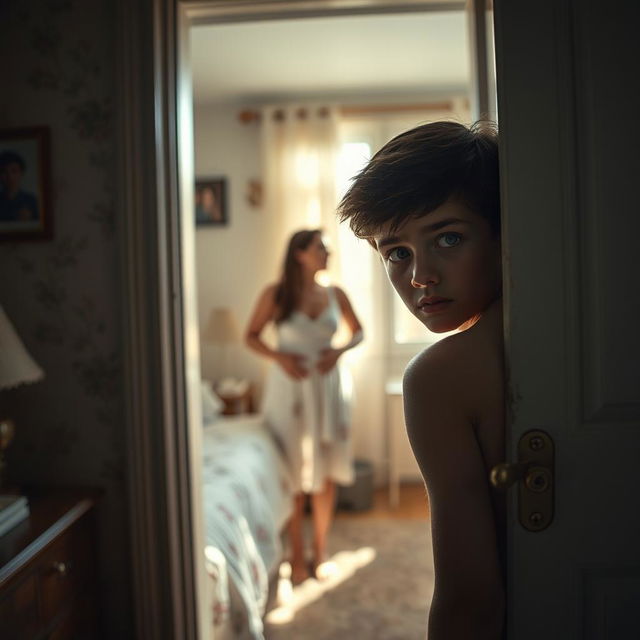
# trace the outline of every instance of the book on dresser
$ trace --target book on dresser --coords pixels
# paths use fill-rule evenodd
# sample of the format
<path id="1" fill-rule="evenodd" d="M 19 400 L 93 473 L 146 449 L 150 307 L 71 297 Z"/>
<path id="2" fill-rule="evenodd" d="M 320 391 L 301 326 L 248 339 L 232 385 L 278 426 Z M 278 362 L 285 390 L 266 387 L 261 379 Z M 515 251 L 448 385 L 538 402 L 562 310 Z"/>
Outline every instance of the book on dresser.
<path id="1" fill-rule="evenodd" d="M 0 494 L 0 535 L 4 534 L 28 517 L 30 513 L 27 499 L 25 496 L 13 494 Z"/>

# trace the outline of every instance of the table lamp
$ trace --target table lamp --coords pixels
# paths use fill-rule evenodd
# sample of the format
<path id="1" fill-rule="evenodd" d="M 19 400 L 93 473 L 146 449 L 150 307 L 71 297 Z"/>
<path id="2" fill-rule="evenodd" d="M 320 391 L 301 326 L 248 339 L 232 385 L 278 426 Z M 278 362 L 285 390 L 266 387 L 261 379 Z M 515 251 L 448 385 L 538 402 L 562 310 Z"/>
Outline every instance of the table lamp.
<path id="1" fill-rule="evenodd" d="M 237 321 L 234 312 L 229 308 L 220 307 L 214 308 L 210 311 L 208 322 L 202 334 L 203 339 L 207 342 L 217 345 L 221 349 L 222 359 L 222 369 L 223 373 L 228 373 L 228 347 L 233 344 L 238 343 L 240 338 L 240 333 Z"/>
<path id="2" fill-rule="evenodd" d="M 11 389 L 23 384 L 39 381 L 44 377 L 44 373 L 30 356 L 0 304 L 0 390 Z M 3 419 L 0 415 L 0 488 L 5 485 L 6 477 L 6 463 L 4 457 L 4 452 L 8 447 L 13 438 L 15 428 L 13 422 L 9 418 Z"/>

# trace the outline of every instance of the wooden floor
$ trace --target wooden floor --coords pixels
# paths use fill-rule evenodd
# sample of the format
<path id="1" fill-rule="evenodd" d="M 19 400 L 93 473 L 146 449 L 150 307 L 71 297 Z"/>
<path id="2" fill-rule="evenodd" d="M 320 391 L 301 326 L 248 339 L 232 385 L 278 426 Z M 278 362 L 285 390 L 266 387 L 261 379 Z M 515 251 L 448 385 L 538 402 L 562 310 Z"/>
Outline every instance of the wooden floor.
<path id="1" fill-rule="evenodd" d="M 388 489 L 384 488 L 375 490 L 373 507 L 367 510 L 357 511 L 338 510 L 335 516 L 337 518 L 366 519 L 373 518 L 404 519 L 427 520 L 429 516 L 429 509 L 425 486 L 421 484 L 401 484 L 399 495 L 399 505 L 391 508 Z"/>

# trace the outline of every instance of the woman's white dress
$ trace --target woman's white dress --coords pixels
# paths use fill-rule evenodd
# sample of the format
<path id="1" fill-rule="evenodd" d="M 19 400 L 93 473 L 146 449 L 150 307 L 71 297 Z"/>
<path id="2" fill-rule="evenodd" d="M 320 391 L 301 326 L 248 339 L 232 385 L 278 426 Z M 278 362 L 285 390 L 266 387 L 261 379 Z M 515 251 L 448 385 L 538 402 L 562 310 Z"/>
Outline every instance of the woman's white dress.
<path id="1" fill-rule="evenodd" d="M 339 364 L 326 374 L 321 374 L 316 366 L 320 353 L 331 346 L 331 340 L 338 327 L 340 311 L 333 287 L 328 287 L 329 304 L 318 317 L 312 318 L 297 310 L 277 326 L 279 351 L 304 355 L 303 365 L 309 371 L 308 376 L 301 380 L 294 380 L 275 362 L 270 368 L 265 388 L 262 410 L 266 422 L 283 452 L 290 468 L 295 492 L 316 493 L 322 490 L 327 478 L 341 485 L 353 483 L 353 469 L 349 407 L 349 392 L 344 373 L 340 371 Z"/>

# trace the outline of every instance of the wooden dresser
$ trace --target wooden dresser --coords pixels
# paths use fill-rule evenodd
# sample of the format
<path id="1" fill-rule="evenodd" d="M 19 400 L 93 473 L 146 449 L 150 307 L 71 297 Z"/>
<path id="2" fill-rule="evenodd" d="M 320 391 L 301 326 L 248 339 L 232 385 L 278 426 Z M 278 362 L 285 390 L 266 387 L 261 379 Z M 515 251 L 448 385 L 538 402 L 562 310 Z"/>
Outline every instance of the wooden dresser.
<path id="1" fill-rule="evenodd" d="M 0 537 L 0 637 L 4 640 L 90 640 L 98 637 L 96 581 L 96 544 L 95 507 L 98 494 L 92 491 L 43 489 L 25 492 L 30 502 L 30 517 Z"/>

